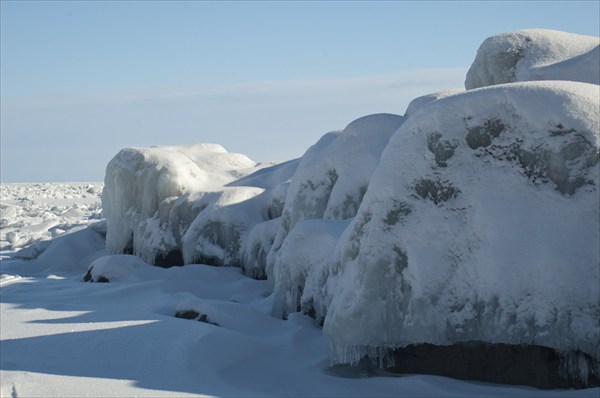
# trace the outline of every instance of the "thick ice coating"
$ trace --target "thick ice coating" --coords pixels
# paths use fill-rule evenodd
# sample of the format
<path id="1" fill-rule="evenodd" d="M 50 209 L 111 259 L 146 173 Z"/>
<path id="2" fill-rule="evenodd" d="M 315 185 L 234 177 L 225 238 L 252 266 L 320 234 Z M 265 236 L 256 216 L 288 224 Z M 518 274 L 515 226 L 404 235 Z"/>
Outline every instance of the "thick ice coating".
<path id="1" fill-rule="evenodd" d="M 274 313 L 279 316 L 284 316 L 302 306 L 306 312 L 314 311 L 312 303 L 313 299 L 308 292 L 317 286 L 303 286 L 315 282 L 313 277 L 307 282 L 307 276 L 317 271 L 326 263 L 332 247 L 341 231 L 337 220 L 346 220 L 355 217 L 372 174 L 379 162 L 381 154 L 391 136 L 406 119 L 402 116 L 387 114 L 376 114 L 360 118 L 352 122 L 341 132 L 327 134 L 304 155 L 290 184 L 280 226 L 267 259 L 267 274 L 275 288 Z M 303 225 L 306 220 L 321 219 L 325 221 L 315 224 Z M 305 236 L 318 245 L 311 248 L 306 245 Z"/>
<path id="2" fill-rule="evenodd" d="M 598 37 L 579 35 L 565 32 L 541 29 L 530 29 L 509 32 L 490 37 L 483 42 L 478 50 L 477 55 L 466 76 L 465 87 L 471 89 L 498 84 L 522 81 L 543 80 L 563 80 L 576 81 L 596 84 L 600 84 L 600 41 Z"/>
<path id="3" fill-rule="evenodd" d="M 331 275 L 337 283 L 324 325 L 333 362 L 356 363 L 365 355 L 385 364 L 389 349 L 419 343 L 446 345 L 469 341 L 515 344 L 535 344 L 562 350 L 580 350 L 598 360 L 600 351 L 600 268 L 599 166 L 598 162 L 600 106 L 598 85 L 570 82 L 529 82 L 494 86 L 458 94 L 426 104 L 410 117 L 390 139 L 355 218 L 338 242 Z"/>
<path id="4" fill-rule="evenodd" d="M 210 203 L 214 202 L 220 197 L 218 193 L 225 184 L 256 170 L 257 164 L 244 155 L 228 153 L 223 147 L 213 144 L 196 144 L 198 145 L 143 148 L 128 148 L 121 151 L 110 161 L 106 169 L 105 188 L 102 195 L 103 211 L 108 221 L 107 248 L 111 253 L 133 252 L 149 263 L 154 263 L 158 254 L 166 254 L 178 247 L 178 239 L 199 212 Z"/>

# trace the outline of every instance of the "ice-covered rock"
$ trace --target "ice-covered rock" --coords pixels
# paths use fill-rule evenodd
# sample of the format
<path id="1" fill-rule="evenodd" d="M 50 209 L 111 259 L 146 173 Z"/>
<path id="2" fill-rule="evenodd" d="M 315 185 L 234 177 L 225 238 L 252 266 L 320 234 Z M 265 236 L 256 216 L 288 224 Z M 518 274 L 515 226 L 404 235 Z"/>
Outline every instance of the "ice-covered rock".
<path id="1" fill-rule="evenodd" d="M 359 210 L 337 244 L 328 280 L 333 279 L 335 288 L 324 324 L 333 363 L 355 363 L 367 356 L 383 365 L 393 363 L 394 349 L 424 343 L 441 346 L 470 342 L 550 347 L 560 353 L 576 352 L 593 359 L 567 361 L 570 374 L 598 375 L 600 352 L 600 258 L 599 147 L 600 93 L 596 85 L 564 81 L 515 83 L 473 90 L 431 102 L 412 114 L 391 138 L 374 173 Z"/>
<path id="2" fill-rule="evenodd" d="M 154 263 L 180 247 L 181 238 L 193 220 L 201 211 L 221 198 L 223 186 L 256 170 L 259 166 L 244 155 L 228 153 L 221 146 L 213 144 L 196 144 L 198 145 L 142 148 L 128 148 L 121 151 L 107 165 L 102 201 L 104 214 L 108 221 L 107 248 L 110 253 L 130 252 L 141 256 L 147 263 Z"/>
<path id="3" fill-rule="evenodd" d="M 273 276 L 274 292 L 272 314 L 281 317 L 286 317 L 291 313 L 301 311 L 311 316 L 321 323 L 324 318 L 335 287 L 330 288 L 327 282 L 334 282 L 329 277 L 333 251 L 341 235 L 351 220 L 308 219 L 300 222 L 290 231 L 278 253 Z"/>
<path id="4" fill-rule="evenodd" d="M 192 222 L 182 239 L 183 257 L 185 263 L 199 263 L 215 265 L 241 265 L 245 244 L 245 238 L 251 227 L 265 220 L 264 214 L 267 207 L 262 188 L 250 187 L 238 187 L 236 188 L 226 188 L 220 193 L 219 198 L 211 207 L 199 214 Z"/>
<path id="5" fill-rule="evenodd" d="M 257 277 L 264 277 L 264 265 L 259 258 L 254 258 L 250 251 L 258 250 L 257 254 L 268 249 L 270 240 L 267 230 L 261 224 L 266 223 L 270 224 L 272 220 L 278 219 L 281 215 L 289 180 L 295 172 L 298 162 L 294 160 L 258 170 L 249 176 L 237 180 L 223 187 L 218 200 L 195 218 L 182 239 L 183 258 L 185 263 L 199 262 L 207 264 L 240 266 L 250 275 Z M 249 236 L 255 227 L 266 233 L 266 237 L 261 237 L 260 242 L 266 245 L 257 249 L 255 240 L 249 242 Z"/>
<path id="6" fill-rule="evenodd" d="M 376 114 L 357 119 L 351 123 L 341 132 L 331 132 L 322 137 L 317 144 L 310 148 L 302 158 L 288 189 L 281 224 L 267 258 L 266 273 L 275 289 L 274 313 L 281 316 L 301 306 L 301 300 L 306 306 L 302 309 L 308 313 L 316 311 L 311 304 L 314 300 L 304 291 L 316 291 L 317 286 L 305 286 L 307 280 L 306 276 L 330 263 L 324 259 L 331 253 L 340 231 L 337 223 L 323 222 L 302 225 L 302 229 L 293 234 L 294 229 L 301 226 L 305 220 L 346 220 L 355 216 L 374 170 L 379 162 L 381 154 L 391 136 L 406 119 L 402 116 L 387 114 Z M 302 241 L 310 236 L 310 241 L 317 245 L 313 250 L 320 253 L 302 253 L 303 250 L 312 250 Z"/>
<path id="7" fill-rule="evenodd" d="M 598 37 L 579 35 L 565 32 L 541 29 L 530 29 L 509 32 L 490 37 L 483 42 L 478 50 L 477 55 L 466 76 L 465 87 L 469 89 L 498 84 L 522 81 L 543 80 L 566 80 L 600 84 L 600 41 Z"/>

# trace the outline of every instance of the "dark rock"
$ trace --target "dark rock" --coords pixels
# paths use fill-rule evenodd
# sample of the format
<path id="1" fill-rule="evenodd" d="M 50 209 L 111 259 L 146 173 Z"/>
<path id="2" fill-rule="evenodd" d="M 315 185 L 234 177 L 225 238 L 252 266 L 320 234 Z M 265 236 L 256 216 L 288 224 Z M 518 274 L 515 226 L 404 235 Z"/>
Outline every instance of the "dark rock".
<path id="1" fill-rule="evenodd" d="M 214 322 L 209 319 L 207 314 L 201 313 L 195 310 L 191 309 L 192 310 L 180 310 L 176 311 L 175 317 L 185 319 L 195 320 L 217 326 L 221 326 L 218 323 Z"/>
<path id="2" fill-rule="evenodd" d="M 92 272 L 93 267 L 90 267 L 84 276 L 83 279 L 84 282 L 92 282 L 107 283 L 111 281 L 107 278 L 103 276 L 99 276 L 95 278 L 93 277 Z"/>
<path id="3" fill-rule="evenodd" d="M 88 282 L 92 281 L 92 277 L 91 272 L 93 268 L 92 266 L 91 269 L 90 267 L 84 276 L 83 279 L 84 282 Z"/>
<path id="4" fill-rule="evenodd" d="M 182 252 L 177 249 L 171 251 L 167 253 L 159 253 L 155 256 L 154 265 L 164 268 L 169 268 L 175 266 L 183 266 L 184 262 Z"/>
<path id="5" fill-rule="evenodd" d="M 468 133 L 466 139 L 468 146 L 472 149 L 476 149 L 482 147 L 487 147 L 491 144 L 493 139 L 498 137 L 506 128 L 502 121 L 496 119 L 486 120 L 483 126 L 476 126 L 468 129 Z"/>
<path id="6" fill-rule="evenodd" d="M 448 141 L 441 139 L 443 135 L 438 132 L 434 132 L 427 136 L 427 145 L 429 150 L 434 154 L 436 163 L 440 167 L 446 167 L 447 165 L 446 161 L 450 159 L 454 155 L 455 151 L 457 145 L 453 144 Z"/>
<path id="7" fill-rule="evenodd" d="M 175 315 L 176 318 L 189 319 L 195 319 L 199 317 L 200 313 L 194 310 L 178 310 Z"/>
<path id="8" fill-rule="evenodd" d="M 389 370 L 395 373 L 414 374 L 432 374 L 468 380 L 475 380 L 494 383 L 531 386 L 544 389 L 569 388 L 582 388 L 600 386 L 600 381 L 597 366 L 595 368 L 593 358 L 580 351 L 564 353 L 545 346 L 527 345 L 496 344 L 481 342 L 466 342 L 447 346 L 439 346 L 431 344 L 417 344 L 395 349 L 394 353 L 395 365 Z"/>
<path id="9" fill-rule="evenodd" d="M 451 183 L 447 181 L 433 180 L 424 178 L 417 181 L 414 187 L 415 191 L 419 197 L 433 201 L 437 205 L 447 201 L 456 197 L 460 191 L 460 190 L 454 187 Z"/>

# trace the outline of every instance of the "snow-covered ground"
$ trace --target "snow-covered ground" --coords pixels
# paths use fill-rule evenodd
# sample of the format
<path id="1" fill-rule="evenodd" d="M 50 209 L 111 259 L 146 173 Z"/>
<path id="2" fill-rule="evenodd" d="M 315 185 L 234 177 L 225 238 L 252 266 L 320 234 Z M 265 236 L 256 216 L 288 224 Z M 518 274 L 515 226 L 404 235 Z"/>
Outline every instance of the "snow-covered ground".
<path id="1" fill-rule="evenodd" d="M 542 391 L 527 387 L 503 386 L 424 375 L 389 375 L 364 365 L 355 368 L 330 365 L 322 332 L 311 319 L 297 313 L 284 320 L 271 316 L 272 298 L 267 282 L 248 278 L 237 268 L 193 264 L 166 269 L 150 266 L 137 257 L 126 255 L 106 256 L 104 235 L 106 228 L 99 216 L 99 195 L 102 184 L 2 184 L 2 223 L 1 302 L 1 397 L 57 396 L 318 396 L 481 396 L 598 397 L 600 389 Z M 45 243 L 32 244 L 26 254 L 38 257 L 31 260 L 16 259 L 14 255 L 15 246 L 5 239 L 8 232 L 34 241 L 56 236 L 56 226 L 68 232 Z M 90 264 L 94 267 L 89 276 L 96 277 L 101 274 L 110 279 L 110 283 L 87 283 L 83 281 Z M 192 309 L 206 322 L 175 317 L 176 313 L 193 317 Z"/>

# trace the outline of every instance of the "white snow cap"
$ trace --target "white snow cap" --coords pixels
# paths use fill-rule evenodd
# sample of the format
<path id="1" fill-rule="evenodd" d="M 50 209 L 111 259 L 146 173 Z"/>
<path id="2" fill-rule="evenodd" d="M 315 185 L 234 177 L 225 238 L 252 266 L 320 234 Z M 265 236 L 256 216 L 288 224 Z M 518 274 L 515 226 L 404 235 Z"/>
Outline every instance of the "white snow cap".
<path id="1" fill-rule="evenodd" d="M 598 37 L 581 35 L 558 31 L 541 29 L 529 29 L 509 32 L 490 37 L 483 42 L 479 48 L 475 59 L 467 74 L 465 85 L 467 89 L 512 82 L 539 80 L 563 80 L 576 81 L 596 84 L 600 84 L 600 41 Z"/>
<path id="2" fill-rule="evenodd" d="M 414 99 L 410 102 L 405 112 L 404 116 L 409 117 L 414 113 L 421 107 L 433 101 L 452 95 L 466 91 L 463 89 L 450 89 L 421 96 Z"/>

